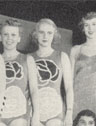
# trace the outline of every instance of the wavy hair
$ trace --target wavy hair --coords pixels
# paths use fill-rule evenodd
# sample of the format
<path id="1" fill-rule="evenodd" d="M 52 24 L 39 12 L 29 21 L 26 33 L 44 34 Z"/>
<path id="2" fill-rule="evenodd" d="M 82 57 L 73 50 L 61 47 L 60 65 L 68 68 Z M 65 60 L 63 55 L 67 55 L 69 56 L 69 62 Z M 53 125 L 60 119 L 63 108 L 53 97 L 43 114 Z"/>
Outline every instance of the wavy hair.
<path id="1" fill-rule="evenodd" d="M 7 20 L 1 25 L 1 33 L 3 28 L 3 27 L 8 26 L 12 26 L 20 28 L 19 29 L 19 34 L 22 35 L 22 33 L 23 29 L 21 24 L 18 20 L 11 18 Z"/>
<path id="2" fill-rule="evenodd" d="M 44 23 L 44 24 L 48 24 L 54 27 L 55 31 L 53 40 L 53 44 L 55 44 L 59 42 L 60 42 L 61 36 L 56 25 L 51 19 L 47 18 L 42 18 L 44 19 L 39 20 L 37 23 L 35 28 L 32 33 L 32 37 L 33 43 L 34 41 L 37 45 L 38 44 L 37 35 L 38 33 L 37 32 L 39 28 L 40 25 Z"/>
<path id="3" fill-rule="evenodd" d="M 78 25 L 80 29 L 80 30 L 84 32 L 84 22 L 85 20 L 89 20 L 95 18 L 96 18 L 96 12 L 89 12 L 85 15 L 84 15 Z"/>
<path id="4" fill-rule="evenodd" d="M 87 110 L 83 110 L 77 114 L 77 115 L 73 122 L 73 126 L 77 126 L 81 117 L 83 116 L 92 117 L 94 119 L 95 125 L 96 126 L 96 117 L 95 113 L 90 110 L 86 109 Z"/>

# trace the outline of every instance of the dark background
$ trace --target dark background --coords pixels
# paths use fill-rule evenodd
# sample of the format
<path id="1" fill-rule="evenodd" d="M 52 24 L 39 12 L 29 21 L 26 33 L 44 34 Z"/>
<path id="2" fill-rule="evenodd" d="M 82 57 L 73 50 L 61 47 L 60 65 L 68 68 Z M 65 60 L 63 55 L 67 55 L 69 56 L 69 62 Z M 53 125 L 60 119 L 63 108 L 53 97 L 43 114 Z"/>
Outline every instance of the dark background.
<path id="1" fill-rule="evenodd" d="M 84 15 L 86 12 L 91 11 L 96 11 L 96 1 L 94 0 L 62 0 L 64 1 L 57 0 L 59 1 L 52 0 L 54 1 L 50 0 L 46 1 L 47 0 L 41 1 L 43 0 L 32 0 L 34 1 L 26 0 L 18 0 L 16 1 L 10 0 L 6 1 L 1 1 L 0 4 L 0 14 L 1 14 L 17 18 L 30 21 L 37 22 L 39 19 L 47 17 L 52 19 L 57 25 L 58 26 L 62 28 L 71 29 L 73 32 L 73 37 L 72 39 L 73 45 L 78 44 L 79 44 L 85 41 L 84 35 L 81 32 L 78 28 L 77 26 L 83 14 Z"/>

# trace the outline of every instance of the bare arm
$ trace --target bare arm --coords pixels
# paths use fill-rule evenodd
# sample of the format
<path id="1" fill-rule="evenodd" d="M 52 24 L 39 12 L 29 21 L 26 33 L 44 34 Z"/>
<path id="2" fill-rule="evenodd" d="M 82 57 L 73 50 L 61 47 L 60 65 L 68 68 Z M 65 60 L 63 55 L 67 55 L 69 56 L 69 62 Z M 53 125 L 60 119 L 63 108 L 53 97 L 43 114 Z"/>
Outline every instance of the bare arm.
<path id="1" fill-rule="evenodd" d="M 0 56 L 0 94 L 2 92 L 3 93 L 6 87 L 6 74 L 4 61 L 1 55 Z"/>
<path id="2" fill-rule="evenodd" d="M 71 66 L 68 56 L 64 53 L 62 51 L 61 59 L 63 70 L 63 76 L 64 80 L 65 84 L 64 82 L 65 86 L 64 84 L 65 88 L 66 94 L 67 110 L 69 110 L 67 109 L 73 110 L 73 98 L 74 100 L 73 93 L 73 84 L 72 73 Z"/>
<path id="3" fill-rule="evenodd" d="M 6 74 L 4 61 L 1 55 L 0 56 L 0 109 L 2 105 L 2 101 L 5 93 L 6 85 Z"/>
<path id="4" fill-rule="evenodd" d="M 72 124 L 72 121 L 73 107 L 74 96 L 73 91 L 73 83 L 72 74 L 71 65 L 68 57 L 67 54 L 66 54 L 62 52 L 61 56 L 61 60 L 63 71 L 64 85 L 66 93 L 66 98 L 67 108 L 65 120 L 66 122 L 64 123 L 67 123 L 67 126 L 69 123 Z"/>
<path id="5" fill-rule="evenodd" d="M 82 46 L 78 45 L 76 46 L 71 49 L 70 58 L 72 70 L 72 75 L 74 79 L 74 71 L 76 59 L 80 51 L 80 47 Z"/>
<path id="6" fill-rule="evenodd" d="M 35 120 L 33 124 L 34 124 L 35 122 L 36 124 L 39 119 L 39 102 L 38 93 L 37 78 L 37 71 L 34 59 L 33 58 L 33 57 L 28 55 L 27 58 L 28 71 L 29 77 L 29 84 L 31 97 L 31 101 L 33 106 L 33 117 L 31 118 L 36 118 L 33 120 Z"/>

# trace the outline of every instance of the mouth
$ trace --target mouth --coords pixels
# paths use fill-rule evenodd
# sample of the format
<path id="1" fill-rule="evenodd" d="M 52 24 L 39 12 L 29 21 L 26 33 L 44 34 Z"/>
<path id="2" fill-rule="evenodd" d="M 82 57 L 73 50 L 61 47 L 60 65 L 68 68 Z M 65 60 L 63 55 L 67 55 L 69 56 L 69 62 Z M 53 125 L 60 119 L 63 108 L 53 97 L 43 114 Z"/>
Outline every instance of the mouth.
<path id="1" fill-rule="evenodd" d="M 9 46 L 13 44 L 12 42 L 8 43 L 10 42 L 5 43 Z"/>
<path id="2" fill-rule="evenodd" d="M 7 42 L 8 45 L 9 43 L 9 45 L 13 43 L 11 42 Z"/>
<path id="3" fill-rule="evenodd" d="M 44 44 L 45 43 L 49 40 L 43 40 Z"/>
<path id="4" fill-rule="evenodd" d="M 91 31 L 88 32 L 90 35 L 94 33 Z"/>

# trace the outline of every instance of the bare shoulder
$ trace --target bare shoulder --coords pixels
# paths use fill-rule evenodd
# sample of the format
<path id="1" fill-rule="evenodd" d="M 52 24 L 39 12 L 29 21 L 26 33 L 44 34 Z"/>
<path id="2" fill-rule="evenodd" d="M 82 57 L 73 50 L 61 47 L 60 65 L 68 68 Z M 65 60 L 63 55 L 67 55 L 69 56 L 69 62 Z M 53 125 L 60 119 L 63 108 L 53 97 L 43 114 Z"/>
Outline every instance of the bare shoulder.
<path id="1" fill-rule="evenodd" d="M 34 70 L 36 74 L 37 70 L 36 67 L 37 69 L 35 61 L 33 57 L 33 55 L 32 57 L 29 53 L 27 56 L 27 63 L 29 71 L 33 73 L 32 71 Z"/>
<path id="2" fill-rule="evenodd" d="M 0 61 L 1 63 L 4 62 L 3 56 L 0 54 Z"/>
<path id="3" fill-rule="evenodd" d="M 34 60 L 33 55 L 32 57 L 29 53 L 27 56 L 27 61 L 31 61 L 32 62 L 33 61 L 34 63 Z"/>
<path id="4" fill-rule="evenodd" d="M 69 63 L 70 65 L 70 62 L 68 54 L 64 52 L 61 52 L 61 62 L 63 65 L 64 66 L 68 65 L 66 66 L 68 66 Z"/>
<path id="5" fill-rule="evenodd" d="M 67 54 L 68 53 L 62 52 L 61 53 L 61 59 L 65 59 L 65 60 L 69 58 Z"/>
<path id="6" fill-rule="evenodd" d="M 27 64 L 29 68 L 31 67 L 35 69 L 36 65 L 35 61 L 33 57 L 34 56 L 32 56 L 28 54 L 27 57 Z"/>
<path id="7" fill-rule="evenodd" d="M 75 45 L 77 46 L 74 46 L 71 48 L 71 52 L 77 53 L 80 49 L 81 45 Z"/>
<path id="8" fill-rule="evenodd" d="M 73 47 L 72 48 L 70 54 L 71 57 L 76 57 L 78 55 L 80 51 L 81 45 L 77 45 Z"/>
<path id="9" fill-rule="evenodd" d="M 2 55 L 0 53 L 0 59 L 3 59 Z"/>

